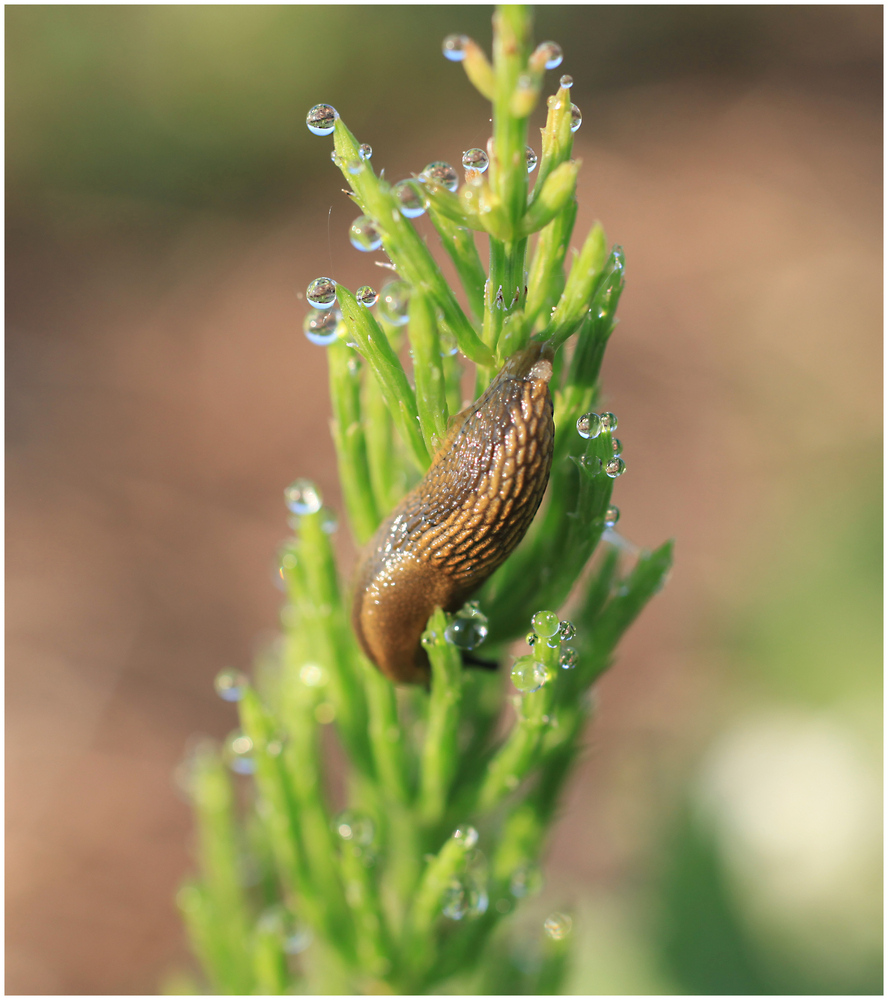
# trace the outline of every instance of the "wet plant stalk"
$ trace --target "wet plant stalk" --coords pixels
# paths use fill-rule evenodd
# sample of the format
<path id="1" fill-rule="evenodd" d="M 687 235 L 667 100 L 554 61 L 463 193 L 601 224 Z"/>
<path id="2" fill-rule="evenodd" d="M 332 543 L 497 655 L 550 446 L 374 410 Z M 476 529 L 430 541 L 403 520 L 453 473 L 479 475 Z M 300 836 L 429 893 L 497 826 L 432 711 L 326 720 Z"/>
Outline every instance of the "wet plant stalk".
<path id="1" fill-rule="evenodd" d="M 486 150 L 468 150 L 462 170 L 439 161 L 394 185 L 374 169 L 371 151 L 327 104 L 309 111 L 308 128 L 333 139 L 333 152 L 360 216 L 351 230 L 354 246 L 382 257 L 398 273 L 381 288 L 350 291 L 327 277 L 311 282 L 305 334 L 328 351 L 334 444 L 348 526 L 360 546 L 428 466 L 461 402 L 463 372 L 471 364 L 479 393 L 512 354 L 533 340 L 556 351 L 552 382 L 556 431 L 549 491 L 523 543 L 456 615 L 436 608 L 421 639 L 431 667 L 429 688 L 395 688 L 363 655 L 349 625 L 349 589 L 336 566 L 331 539 L 338 520 L 308 480 L 297 480 L 284 492 L 293 533 L 280 550 L 281 638 L 258 657 L 251 677 L 228 669 L 216 679 L 217 692 L 238 706 L 238 726 L 221 748 L 203 744 L 183 770 L 195 806 L 198 869 L 177 899 L 208 990 L 218 993 L 484 993 L 508 983 L 511 992 L 560 992 L 570 972 L 570 918 L 549 897 L 536 934 L 515 944 L 511 914 L 543 884 L 539 866 L 561 793 L 578 755 L 591 708 L 588 689 L 613 660 L 617 642 L 670 572 L 671 543 L 626 561 L 611 492 L 625 468 L 614 414 L 593 410 L 601 398 L 599 374 L 624 282 L 624 259 L 597 224 L 569 255 L 577 210 L 573 135 L 582 118 L 570 99 L 571 78 L 564 75 L 550 96 L 537 150 L 528 124 L 562 53 L 552 41 L 533 47 L 531 12 L 521 5 L 496 10 L 492 61 L 466 36 L 449 36 L 443 51 L 492 104 L 492 138 Z M 463 285 L 453 290 L 412 220 L 427 212 Z M 500 669 L 476 669 L 474 656 Z M 516 639 L 528 644 L 507 655 Z"/>

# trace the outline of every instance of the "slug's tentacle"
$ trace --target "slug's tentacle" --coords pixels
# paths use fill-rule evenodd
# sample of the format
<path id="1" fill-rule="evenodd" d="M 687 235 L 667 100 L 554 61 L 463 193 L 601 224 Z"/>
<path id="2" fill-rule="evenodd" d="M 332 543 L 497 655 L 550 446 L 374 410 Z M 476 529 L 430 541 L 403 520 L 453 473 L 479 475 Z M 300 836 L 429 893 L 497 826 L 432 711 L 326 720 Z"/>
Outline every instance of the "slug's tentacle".
<path id="1" fill-rule="evenodd" d="M 358 566 L 352 614 L 354 630 L 366 655 L 393 681 L 426 684 L 429 674 L 428 659 L 419 639 L 436 605 L 453 612 L 502 564 L 524 536 L 542 500 L 550 472 L 554 439 L 553 407 L 548 385 L 552 372 L 552 353 L 545 345 L 536 344 L 513 355 L 479 399 L 457 415 L 423 480 L 408 494 L 370 540 Z"/>

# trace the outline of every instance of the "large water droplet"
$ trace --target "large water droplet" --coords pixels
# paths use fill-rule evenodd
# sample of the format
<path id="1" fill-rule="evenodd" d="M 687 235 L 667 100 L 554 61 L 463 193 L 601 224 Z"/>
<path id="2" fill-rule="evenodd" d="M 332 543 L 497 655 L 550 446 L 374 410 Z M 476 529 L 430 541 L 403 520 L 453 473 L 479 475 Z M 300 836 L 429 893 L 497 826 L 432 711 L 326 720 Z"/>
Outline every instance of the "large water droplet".
<path id="1" fill-rule="evenodd" d="M 470 40 L 467 35 L 455 34 L 450 34 L 444 40 L 442 46 L 442 50 L 445 57 L 451 61 L 461 61 L 465 59 L 465 48 Z"/>
<path id="2" fill-rule="evenodd" d="M 532 619 L 532 624 L 537 635 L 547 638 L 555 636 L 559 630 L 560 622 L 557 614 L 551 611 L 543 611 L 536 612 Z"/>
<path id="3" fill-rule="evenodd" d="M 571 114 L 571 123 L 570 128 L 571 132 L 576 132 L 580 127 L 582 123 L 582 114 L 579 108 L 575 104 L 571 104 L 570 112 Z"/>
<path id="4" fill-rule="evenodd" d="M 561 912 L 556 912 L 549 915 L 544 922 L 543 927 L 547 936 L 553 940 L 559 941 L 565 938 L 570 932 L 572 928 L 572 920 L 570 916 Z"/>
<path id="5" fill-rule="evenodd" d="M 318 309 L 330 309 L 336 301 L 336 282 L 326 277 L 319 277 L 310 283 L 306 291 L 306 298 L 310 305 Z"/>
<path id="6" fill-rule="evenodd" d="M 410 285 L 402 280 L 396 280 L 386 284 L 381 290 L 379 305 L 379 313 L 382 318 L 394 326 L 402 326 L 408 322 L 409 315 Z"/>
<path id="7" fill-rule="evenodd" d="M 314 134 L 323 136 L 332 133 L 335 128 L 335 122 L 339 118 L 339 114 L 332 106 L 325 104 L 320 104 L 311 108 L 307 115 L 306 124 L 310 131 Z"/>
<path id="8" fill-rule="evenodd" d="M 559 659 L 559 664 L 562 669 L 572 669 L 576 667 L 579 658 L 576 650 L 568 646 L 562 646 Z"/>
<path id="9" fill-rule="evenodd" d="M 604 523 L 607 528 L 613 528 L 619 520 L 620 516 L 620 510 L 615 506 L 610 506 L 606 511 L 604 517 Z"/>
<path id="10" fill-rule="evenodd" d="M 353 222 L 349 231 L 349 238 L 352 245 L 357 249 L 363 252 L 375 251 L 381 247 L 382 239 L 374 221 L 368 216 L 362 215 Z"/>
<path id="11" fill-rule="evenodd" d="M 536 52 L 545 55 L 545 69 L 550 70 L 556 68 L 563 62 L 563 52 L 560 46 L 556 42 L 550 41 L 541 42 L 537 47 Z"/>
<path id="12" fill-rule="evenodd" d="M 304 334 L 310 342 L 319 346 L 327 346 L 337 339 L 341 323 L 341 314 L 337 308 L 320 310 L 312 310 L 306 315 L 303 325 Z"/>
<path id="13" fill-rule="evenodd" d="M 485 150 L 475 147 L 464 152 L 462 156 L 462 164 L 464 168 L 476 170 L 483 173 L 489 168 L 489 157 Z"/>
<path id="14" fill-rule="evenodd" d="M 401 213 L 407 218 L 417 218 L 425 212 L 424 200 L 412 182 L 408 180 L 403 180 L 394 185 L 392 191 L 398 201 Z"/>
<path id="15" fill-rule="evenodd" d="M 576 635 L 576 627 L 568 620 L 561 620 L 558 631 L 559 637 L 562 641 L 571 641 Z"/>
<path id="16" fill-rule="evenodd" d="M 603 465 L 601 458 L 595 455 L 583 455 L 580 461 L 582 466 L 590 476 L 597 476 L 601 471 Z"/>
<path id="17" fill-rule="evenodd" d="M 367 846 L 372 843 L 375 835 L 375 826 L 371 818 L 354 810 L 345 810 L 336 817 L 333 824 L 335 833 L 343 840 L 363 846 Z"/>
<path id="18" fill-rule="evenodd" d="M 576 424 L 578 433 L 585 439 L 590 439 L 598 437 L 601 432 L 601 423 L 599 415 L 593 412 L 589 412 L 579 417 Z"/>
<path id="19" fill-rule="evenodd" d="M 305 478 L 299 478 L 285 488 L 284 495 L 287 508 L 293 513 L 299 515 L 315 514 L 322 507 L 322 498 L 316 485 L 311 481 Z"/>
<path id="20" fill-rule="evenodd" d="M 574 82 L 572 76 L 566 74 L 561 77 L 559 82 L 561 88 L 568 89 L 572 87 Z"/>
<path id="21" fill-rule="evenodd" d="M 459 178 L 455 169 L 448 163 L 441 161 L 436 161 L 426 166 L 419 175 L 420 181 L 431 184 L 440 184 L 453 193 L 457 190 L 459 183 Z"/>
<path id="22" fill-rule="evenodd" d="M 379 293 L 370 286 L 365 285 L 358 289 L 356 296 L 358 303 L 363 306 L 369 308 L 375 305 L 379 298 Z"/>
<path id="23" fill-rule="evenodd" d="M 530 146 L 526 146 L 526 165 L 528 174 L 532 173 L 538 164 L 538 155 Z"/>
<path id="24" fill-rule="evenodd" d="M 372 147 L 366 143 L 362 143 L 359 148 L 359 153 L 360 159 L 366 161 L 371 159 L 373 154 Z"/>
<path id="25" fill-rule="evenodd" d="M 601 427 L 602 431 L 608 431 L 612 433 L 618 428 L 618 422 L 617 418 L 613 413 L 605 412 L 600 415 Z"/>
<path id="26" fill-rule="evenodd" d="M 544 664 L 536 660 L 532 653 L 516 658 L 511 671 L 511 680 L 516 689 L 525 695 L 540 689 L 546 682 L 548 678 L 548 672 Z"/>
<path id="27" fill-rule="evenodd" d="M 244 673 L 233 668 L 228 668 L 219 672 L 214 680 L 214 688 L 219 697 L 228 702 L 236 702 L 241 700 L 248 686 L 248 679 Z"/>
<path id="28" fill-rule="evenodd" d="M 626 466 L 623 460 L 618 457 L 613 457 L 604 467 L 606 475 L 611 478 L 617 478 L 622 475 L 623 475 L 626 470 Z"/>
<path id="29" fill-rule="evenodd" d="M 473 604 L 467 604 L 457 613 L 455 617 L 445 628 L 445 638 L 460 649 L 470 650 L 481 644 L 488 634 L 488 618 Z"/>
<path id="30" fill-rule="evenodd" d="M 231 770 L 238 774 L 246 775 L 253 774 L 255 770 L 255 761 L 253 755 L 253 740 L 238 729 L 230 734 L 225 743 L 224 754 Z"/>

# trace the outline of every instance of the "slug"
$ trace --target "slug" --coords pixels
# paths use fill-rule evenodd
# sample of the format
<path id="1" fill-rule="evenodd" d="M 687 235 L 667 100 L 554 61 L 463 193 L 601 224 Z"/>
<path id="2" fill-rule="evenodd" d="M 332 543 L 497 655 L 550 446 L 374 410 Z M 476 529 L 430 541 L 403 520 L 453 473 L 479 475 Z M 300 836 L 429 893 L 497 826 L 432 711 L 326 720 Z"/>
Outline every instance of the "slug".
<path id="1" fill-rule="evenodd" d="M 538 343 L 513 354 L 478 400 L 456 415 L 424 478 L 400 503 L 368 543 L 357 567 L 352 612 L 353 629 L 365 654 L 391 681 L 428 684 L 430 667 L 420 639 L 435 606 L 453 612 L 500 566 L 523 538 L 542 500 L 551 468 L 554 439 L 553 406 L 548 384 L 552 374 L 552 350 Z"/>

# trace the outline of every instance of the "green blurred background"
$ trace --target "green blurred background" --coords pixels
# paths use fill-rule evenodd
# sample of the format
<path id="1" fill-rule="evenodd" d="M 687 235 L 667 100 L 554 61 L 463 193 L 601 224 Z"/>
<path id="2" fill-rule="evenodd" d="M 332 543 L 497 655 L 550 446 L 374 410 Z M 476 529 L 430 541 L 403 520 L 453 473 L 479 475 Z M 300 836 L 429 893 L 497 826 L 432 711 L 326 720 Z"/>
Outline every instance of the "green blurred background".
<path id="1" fill-rule="evenodd" d="M 226 734 L 235 716 L 212 695 L 211 678 L 225 665 L 244 666 L 275 621 L 279 597 L 270 580 L 275 551 L 286 530 L 281 488 L 298 475 L 312 476 L 338 505 L 322 351 L 303 340 L 301 290 L 321 272 L 353 286 L 379 279 L 346 241 L 350 210 L 324 141 L 303 127 L 308 107 L 331 102 L 393 180 L 486 141 L 489 111 L 439 45 L 454 30 L 490 45 L 490 9 L 440 6 L 10 6 L 6 6 L 7 738 L 7 993 L 145 993 L 188 960 L 171 897 L 189 862 L 190 817 L 170 775 L 193 733 Z M 584 118 L 576 149 L 583 162 L 579 233 L 598 217 L 627 254 L 628 284 L 604 374 L 608 407 L 618 414 L 628 472 L 616 487 L 623 535 L 646 547 L 674 535 L 678 562 L 669 586 L 638 625 L 599 690 L 600 711 L 548 852 L 546 888 L 524 918 L 529 927 L 554 906 L 575 912 L 574 993 L 880 993 L 882 988 L 881 567 L 882 10 L 881 6 L 540 6 L 535 37 L 560 41 Z M 355 553 L 339 531 L 343 568 Z"/>

